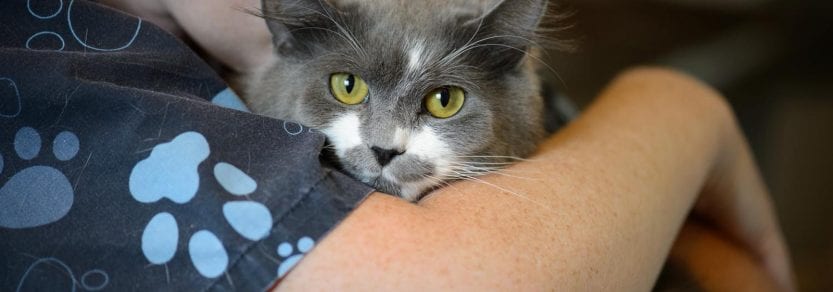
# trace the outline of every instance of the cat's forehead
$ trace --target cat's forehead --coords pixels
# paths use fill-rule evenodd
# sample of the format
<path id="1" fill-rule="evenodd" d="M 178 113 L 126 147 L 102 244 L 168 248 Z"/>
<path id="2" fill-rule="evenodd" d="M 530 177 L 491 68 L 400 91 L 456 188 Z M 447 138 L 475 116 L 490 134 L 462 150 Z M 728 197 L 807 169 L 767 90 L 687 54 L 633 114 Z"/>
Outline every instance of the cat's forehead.
<path id="1" fill-rule="evenodd" d="M 438 17 L 446 17 L 464 15 L 480 15 L 497 4 L 498 0 L 423 0 L 419 1 L 409 0 L 330 0 L 338 6 L 351 6 L 360 8 L 361 10 L 370 14 L 394 16 L 403 22 L 407 22 L 418 21 L 424 19 L 435 19 Z"/>
<path id="2" fill-rule="evenodd" d="M 482 15 L 493 5 L 494 0 L 446 0 L 436 1 L 377 0 L 373 1 L 361 0 L 340 0 L 337 2 L 344 2 L 341 7 L 349 7 L 350 13 L 354 21 L 362 23 L 361 27 L 373 41 L 385 44 L 405 46 L 441 38 L 446 35 L 462 29 L 461 24 L 467 21 Z"/>
<path id="3" fill-rule="evenodd" d="M 461 56 L 454 57 L 453 53 L 470 42 L 479 27 L 462 24 L 482 15 L 493 1 L 481 0 L 421 1 L 386 0 L 376 1 L 366 1 L 342 0 L 342 5 L 350 3 L 345 29 L 351 30 L 351 37 L 355 37 L 365 58 L 356 59 L 357 66 L 374 68 L 375 73 L 384 73 L 384 77 L 398 79 L 411 74 L 431 73 L 432 70 L 453 73 L 448 70 L 462 62 Z M 352 46 L 342 46 L 342 54 L 357 53 Z M 343 36 L 333 36 L 336 45 L 344 44 Z"/>

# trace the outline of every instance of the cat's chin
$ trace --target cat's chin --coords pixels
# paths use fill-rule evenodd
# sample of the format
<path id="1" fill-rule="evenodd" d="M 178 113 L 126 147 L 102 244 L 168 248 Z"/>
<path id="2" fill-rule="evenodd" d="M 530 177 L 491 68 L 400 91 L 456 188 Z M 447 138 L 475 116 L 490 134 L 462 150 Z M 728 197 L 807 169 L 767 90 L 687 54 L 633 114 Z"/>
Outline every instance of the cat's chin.
<path id="1" fill-rule="evenodd" d="M 404 154 L 397 157 L 384 166 L 377 164 L 368 148 L 357 147 L 348 151 L 343 155 L 337 156 L 339 168 L 357 179 L 381 192 L 396 196 L 412 202 L 418 201 L 423 195 L 437 186 L 439 182 L 435 177 L 437 170 L 436 164 L 415 155 Z"/>
<path id="2" fill-rule="evenodd" d="M 397 183 L 387 179 L 384 177 L 379 177 L 375 179 L 362 179 L 363 182 L 374 187 L 378 191 L 396 196 L 411 202 L 415 202 L 422 198 L 426 194 L 435 187 L 435 183 L 431 181 L 427 180 L 413 182 Z"/>
<path id="3" fill-rule="evenodd" d="M 397 195 L 402 198 L 409 201 L 413 202 L 417 201 L 423 197 L 435 187 L 434 182 L 424 182 L 420 183 L 408 183 L 400 186 L 400 190 Z"/>

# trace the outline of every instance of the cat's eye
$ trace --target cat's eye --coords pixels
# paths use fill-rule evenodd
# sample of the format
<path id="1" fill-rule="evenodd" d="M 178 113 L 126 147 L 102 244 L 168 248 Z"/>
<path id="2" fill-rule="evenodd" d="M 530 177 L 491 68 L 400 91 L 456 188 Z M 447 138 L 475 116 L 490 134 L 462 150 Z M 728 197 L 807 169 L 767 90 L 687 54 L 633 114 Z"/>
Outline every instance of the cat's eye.
<path id="1" fill-rule="evenodd" d="M 365 101 L 368 95 L 368 86 L 359 76 L 348 73 L 335 73 L 330 76 L 330 86 L 332 94 L 338 101 L 348 105 L 353 105 L 361 103 Z"/>
<path id="2" fill-rule="evenodd" d="M 424 97 L 424 105 L 426 110 L 434 117 L 442 119 L 452 117 L 461 110 L 465 100 L 465 92 L 461 88 L 453 86 L 444 86 L 446 87 L 437 88 Z"/>

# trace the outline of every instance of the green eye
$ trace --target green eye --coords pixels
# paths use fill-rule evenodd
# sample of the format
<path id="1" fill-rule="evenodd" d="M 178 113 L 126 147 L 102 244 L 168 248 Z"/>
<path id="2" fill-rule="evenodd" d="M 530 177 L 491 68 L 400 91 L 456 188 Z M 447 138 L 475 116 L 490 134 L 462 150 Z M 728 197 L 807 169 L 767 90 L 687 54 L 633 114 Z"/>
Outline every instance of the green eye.
<path id="1" fill-rule="evenodd" d="M 333 96 L 339 101 L 348 105 L 353 105 L 361 103 L 366 100 L 368 93 L 368 86 L 359 76 L 348 73 L 335 73 L 330 76 L 330 86 Z"/>
<path id="2" fill-rule="evenodd" d="M 463 106 L 465 99 L 465 93 L 461 88 L 453 86 L 446 86 L 434 90 L 425 96 L 424 103 L 426 109 L 433 117 L 444 119 L 455 115 Z"/>

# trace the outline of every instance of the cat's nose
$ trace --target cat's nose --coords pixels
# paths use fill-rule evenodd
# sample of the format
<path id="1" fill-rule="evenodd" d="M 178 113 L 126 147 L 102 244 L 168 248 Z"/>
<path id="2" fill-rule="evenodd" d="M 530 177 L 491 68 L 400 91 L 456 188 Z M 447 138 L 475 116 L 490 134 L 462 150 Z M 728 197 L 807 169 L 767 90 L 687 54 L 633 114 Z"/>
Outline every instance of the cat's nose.
<path id="1" fill-rule="evenodd" d="M 371 147 L 371 148 L 377 160 L 381 166 L 385 166 L 395 157 L 403 153 L 405 153 L 397 150 L 391 149 L 385 149 L 375 146 Z"/>

